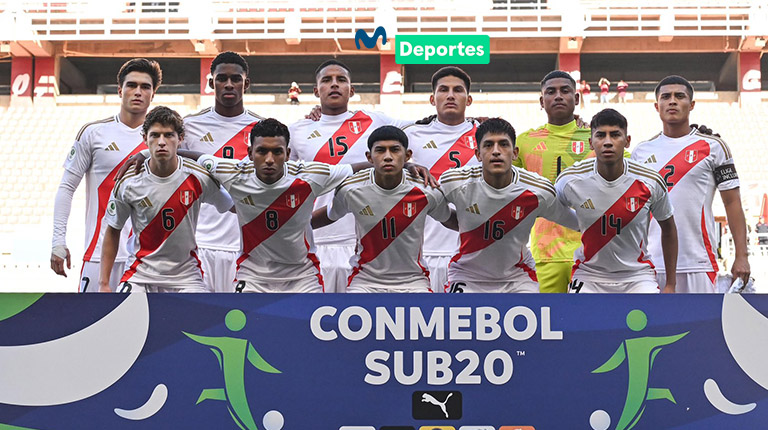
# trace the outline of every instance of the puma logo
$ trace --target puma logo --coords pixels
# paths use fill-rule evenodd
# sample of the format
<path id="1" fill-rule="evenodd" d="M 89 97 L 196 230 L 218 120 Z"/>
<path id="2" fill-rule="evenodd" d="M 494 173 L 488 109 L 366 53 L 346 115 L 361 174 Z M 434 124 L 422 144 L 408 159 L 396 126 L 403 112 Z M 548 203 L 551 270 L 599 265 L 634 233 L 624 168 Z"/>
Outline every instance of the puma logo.
<path id="1" fill-rule="evenodd" d="M 431 395 L 427 393 L 423 393 L 421 402 L 432 404 L 436 406 L 439 406 L 447 419 L 449 416 L 447 412 L 446 404 L 450 398 L 454 393 L 449 393 L 446 398 L 444 402 L 439 402 L 436 398 Z"/>

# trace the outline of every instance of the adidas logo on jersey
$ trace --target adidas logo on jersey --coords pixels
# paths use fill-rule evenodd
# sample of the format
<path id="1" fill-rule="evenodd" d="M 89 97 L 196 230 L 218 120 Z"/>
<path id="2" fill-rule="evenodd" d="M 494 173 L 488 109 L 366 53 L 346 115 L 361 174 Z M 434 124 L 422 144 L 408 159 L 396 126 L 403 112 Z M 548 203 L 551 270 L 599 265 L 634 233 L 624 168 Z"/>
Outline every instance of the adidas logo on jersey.
<path id="1" fill-rule="evenodd" d="M 109 146 L 105 148 L 105 151 L 118 151 L 120 150 L 118 146 L 115 142 L 111 142 Z"/>
<path id="2" fill-rule="evenodd" d="M 321 137 L 320 131 L 314 130 L 310 136 L 306 139 L 312 139 L 316 138 Z"/>
<path id="3" fill-rule="evenodd" d="M 214 140 L 210 132 L 207 132 L 200 140 L 201 142 L 205 142 L 212 143 Z"/>
<path id="4" fill-rule="evenodd" d="M 437 149 L 437 146 L 434 140 L 431 140 L 421 148 L 425 149 Z"/>
<path id="5" fill-rule="evenodd" d="M 584 203 L 580 205 L 581 208 L 586 209 L 595 209 L 595 207 L 591 199 L 587 199 Z"/>
<path id="6" fill-rule="evenodd" d="M 657 162 L 656 158 L 654 154 L 653 154 L 643 163 L 646 164 L 651 163 L 655 163 Z"/>
<path id="7" fill-rule="evenodd" d="M 153 206 L 152 202 L 151 202 L 147 196 L 140 201 L 138 205 L 142 208 L 148 208 Z"/>
<path id="8" fill-rule="evenodd" d="M 359 212 L 361 215 L 370 216 L 374 216 L 374 214 L 370 206 L 367 205 L 366 207 L 359 211 Z"/>
<path id="9" fill-rule="evenodd" d="M 477 203 L 475 203 L 465 209 L 465 211 L 475 214 L 478 214 L 479 216 L 480 212 L 479 207 Z"/>
<path id="10" fill-rule="evenodd" d="M 255 203 L 251 196 L 246 196 L 246 197 L 240 200 L 240 202 L 246 205 L 255 206 Z"/>
<path id="11" fill-rule="evenodd" d="M 547 151 L 547 147 L 544 141 L 542 141 L 532 150 L 537 151 Z"/>

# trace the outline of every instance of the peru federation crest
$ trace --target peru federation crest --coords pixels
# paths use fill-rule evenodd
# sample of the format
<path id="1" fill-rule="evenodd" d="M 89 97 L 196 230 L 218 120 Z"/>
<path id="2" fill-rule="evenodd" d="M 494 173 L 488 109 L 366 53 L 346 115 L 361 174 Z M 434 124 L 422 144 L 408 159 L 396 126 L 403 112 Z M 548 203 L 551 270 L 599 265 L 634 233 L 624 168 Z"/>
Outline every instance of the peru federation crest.
<path id="1" fill-rule="evenodd" d="M 410 218 L 416 215 L 417 207 L 416 203 L 410 202 L 406 202 L 408 203 L 403 203 L 403 211 L 404 215 Z"/>
<path id="2" fill-rule="evenodd" d="M 181 190 L 180 193 L 180 202 L 186 207 L 190 206 L 193 203 L 194 199 L 194 194 L 192 190 Z"/>
<path id="3" fill-rule="evenodd" d="M 697 150 L 687 150 L 684 155 L 684 160 L 689 163 L 694 163 L 697 159 Z"/>
<path id="4" fill-rule="evenodd" d="M 625 205 L 627 210 L 633 213 L 637 211 L 640 207 L 640 201 L 638 197 L 627 197 L 625 201 Z"/>
<path id="5" fill-rule="evenodd" d="M 350 131 L 355 134 L 359 134 L 362 132 L 362 128 L 361 121 L 350 121 L 348 124 Z"/>
<path id="6" fill-rule="evenodd" d="M 511 211 L 511 215 L 513 219 L 518 220 L 519 220 L 525 216 L 524 208 L 520 206 L 514 206 Z"/>
<path id="7" fill-rule="evenodd" d="M 572 141 L 571 144 L 571 151 L 576 154 L 580 154 L 584 152 L 585 148 L 585 145 L 583 141 Z"/>
<path id="8" fill-rule="evenodd" d="M 476 144 L 475 137 L 473 136 L 466 136 L 466 143 L 469 148 L 474 150 L 476 148 Z"/>
<path id="9" fill-rule="evenodd" d="M 286 205 L 291 209 L 295 208 L 301 204 L 299 196 L 295 194 L 291 194 L 287 196 L 286 197 Z"/>

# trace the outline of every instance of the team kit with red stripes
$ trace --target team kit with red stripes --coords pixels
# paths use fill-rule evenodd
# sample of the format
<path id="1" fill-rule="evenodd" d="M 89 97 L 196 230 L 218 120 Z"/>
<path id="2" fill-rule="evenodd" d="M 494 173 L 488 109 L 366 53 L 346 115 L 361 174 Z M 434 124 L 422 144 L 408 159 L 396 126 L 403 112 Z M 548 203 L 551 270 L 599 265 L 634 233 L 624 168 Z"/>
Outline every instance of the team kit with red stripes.
<path id="1" fill-rule="evenodd" d="M 252 128 L 265 119 L 245 109 L 237 115 L 222 115 L 218 88 L 216 105 L 184 118 L 183 148 L 206 154 L 196 162 L 179 157 L 178 170 L 163 179 L 151 173 L 148 165 L 116 182 L 116 173 L 127 160 L 145 147 L 140 130 L 123 124 L 119 115 L 84 126 L 65 162 L 66 171 L 87 181 L 86 246 L 80 291 L 98 290 L 100 243 L 107 224 L 123 233 L 110 280 L 114 291 L 118 280 L 133 286 L 133 291 L 279 292 L 539 292 L 535 262 L 530 252 L 529 234 L 537 216 L 581 232 L 581 247 L 575 252 L 570 292 L 658 292 L 671 284 L 666 272 L 690 274 L 690 284 L 699 284 L 698 274 L 706 273 L 708 292 L 718 268 L 713 250 L 717 248 L 712 205 L 715 190 L 733 190 L 740 186 L 729 149 L 722 140 L 693 130 L 685 137 L 673 138 L 661 134 L 633 149 L 631 161 L 623 161 L 620 178 L 608 180 L 600 174 L 601 156 L 566 168 L 554 183 L 536 174 L 510 165 L 504 186 L 489 186 L 494 151 L 506 152 L 487 142 L 488 160 L 481 156 L 483 140 L 505 134 L 514 143 L 514 134 L 469 118 L 449 126 L 436 117 L 416 124 L 377 112 L 362 110 L 320 115 L 319 120 L 303 119 L 291 125 L 285 160 L 274 162 L 282 176 L 272 184 L 262 181 L 249 149 Z M 371 134 L 388 125 L 404 130 L 403 148 L 413 152 L 413 160 L 441 182 L 434 188 L 402 169 L 399 185 L 387 189 L 376 181 L 380 166 L 371 160 Z M 674 260 L 668 260 L 659 222 L 671 220 L 674 213 L 681 252 Z M 61 259 L 66 221 L 54 222 L 54 254 Z M 313 210 L 323 212 L 332 224 L 313 229 Z M 374 167 L 354 173 L 351 164 L 372 162 Z M 682 292 L 703 292 L 683 284 Z M 333 64 L 343 74 L 349 70 Z"/>

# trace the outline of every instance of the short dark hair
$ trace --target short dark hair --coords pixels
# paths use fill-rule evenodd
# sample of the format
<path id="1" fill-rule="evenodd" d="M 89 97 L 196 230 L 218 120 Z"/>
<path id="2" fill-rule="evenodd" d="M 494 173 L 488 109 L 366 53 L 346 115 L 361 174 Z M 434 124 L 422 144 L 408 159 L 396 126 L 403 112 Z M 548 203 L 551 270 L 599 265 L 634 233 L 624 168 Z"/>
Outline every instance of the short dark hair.
<path id="1" fill-rule="evenodd" d="M 250 132 L 250 145 L 253 146 L 256 137 L 283 137 L 287 147 L 290 141 L 290 134 L 287 126 L 276 119 L 272 118 L 267 118 L 254 125 Z"/>
<path id="2" fill-rule="evenodd" d="M 368 149 L 371 150 L 376 142 L 383 141 L 397 141 L 401 143 L 405 149 L 408 149 L 408 137 L 400 128 L 390 125 L 386 125 L 378 128 L 371 133 L 368 139 Z"/>
<path id="3" fill-rule="evenodd" d="M 659 95 L 661 87 L 667 85 L 684 85 L 689 93 L 689 98 L 693 99 L 694 90 L 692 86 L 688 80 L 681 76 L 677 75 L 671 75 L 664 78 L 659 82 L 655 88 L 655 98 L 658 100 Z"/>
<path id="4" fill-rule="evenodd" d="M 606 108 L 594 115 L 591 120 L 590 127 L 593 133 L 599 126 L 617 126 L 623 130 L 626 135 L 628 124 L 627 119 L 622 114 L 615 110 L 610 108 Z"/>
<path id="5" fill-rule="evenodd" d="M 234 52 L 230 51 L 226 51 L 221 53 L 215 57 L 211 64 L 210 69 L 211 75 L 214 75 L 215 68 L 220 64 L 235 64 L 241 66 L 245 72 L 246 76 L 249 74 L 249 67 L 247 61 L 240 55 Z"/>
<path id="6" fill-rule="evenodd" d="M 148 74 L 152 78 L 153 86 L 153 91 L 157 91 L 162 82 L 162 71 L 159 64 L 155 61 L 144 58 L 134 58 L 124 63 L 119 70 L 117 76 L 117 81 L 120 88 L 123 84 L 127 75 L 132 72 L 139 72 Z"/>
<path id="7" fill-rule="evenodd" d="M 454 66 L 447 66 L 439 69 L 433 74 L 431 79 L 432 89 L 433 93 L 437 87 L 437 82 L 442 78 L 448 76 L 454 76 L 459 78 L 463 80 L 466 87 L 466 91 L 469 92 L 470 91 L 471 81 L 470 77 L 465 71 L 458 67 Z"/>
<path id="8" fill-rule="evenodd" d="M 480 143 L 486 134 L 507 134 L 511 139 L 513 146 L 516 144 L 516 133 L 512 125 L 507 121 L 501 118 L 490 118 L 485 121 L 476 128 L 475 137 L 479 148 Z"/>
<path id="9" fill-rule="evenodd" d="M 180 138 L 184 135 L 184 127 L 182 117 L 174 110 L 165 106 L 157 106 L 150 111 L 146 116 L 142 128 L 142 133 L 145 137 L 153 124 L 159 124 L 172 127 L 177 133 Z"/>
<path id="10" fill-rule="evenodd" d="M 562 78 L 566 79 L 570 82 L 574 89 L 576 88 L 576 82 L 572 76 L 568 73 L 564 71 L 560 70 L 555 70 L 550 72 L 542 79 L 541 84 L 542 89 L 550 79 Z"/>
<path id="11" fill-rule="evenodd" d="M 351 71 L 349 67 L 345 64 L 335 59 L 329 59 L 320 64 L 315 71 L 315 80 L 316 82 L 319 75 L 323 69 L 329 66 L 335 65 L 340 67 L 344 69 L 349 73 L 351 78 Z"/>

